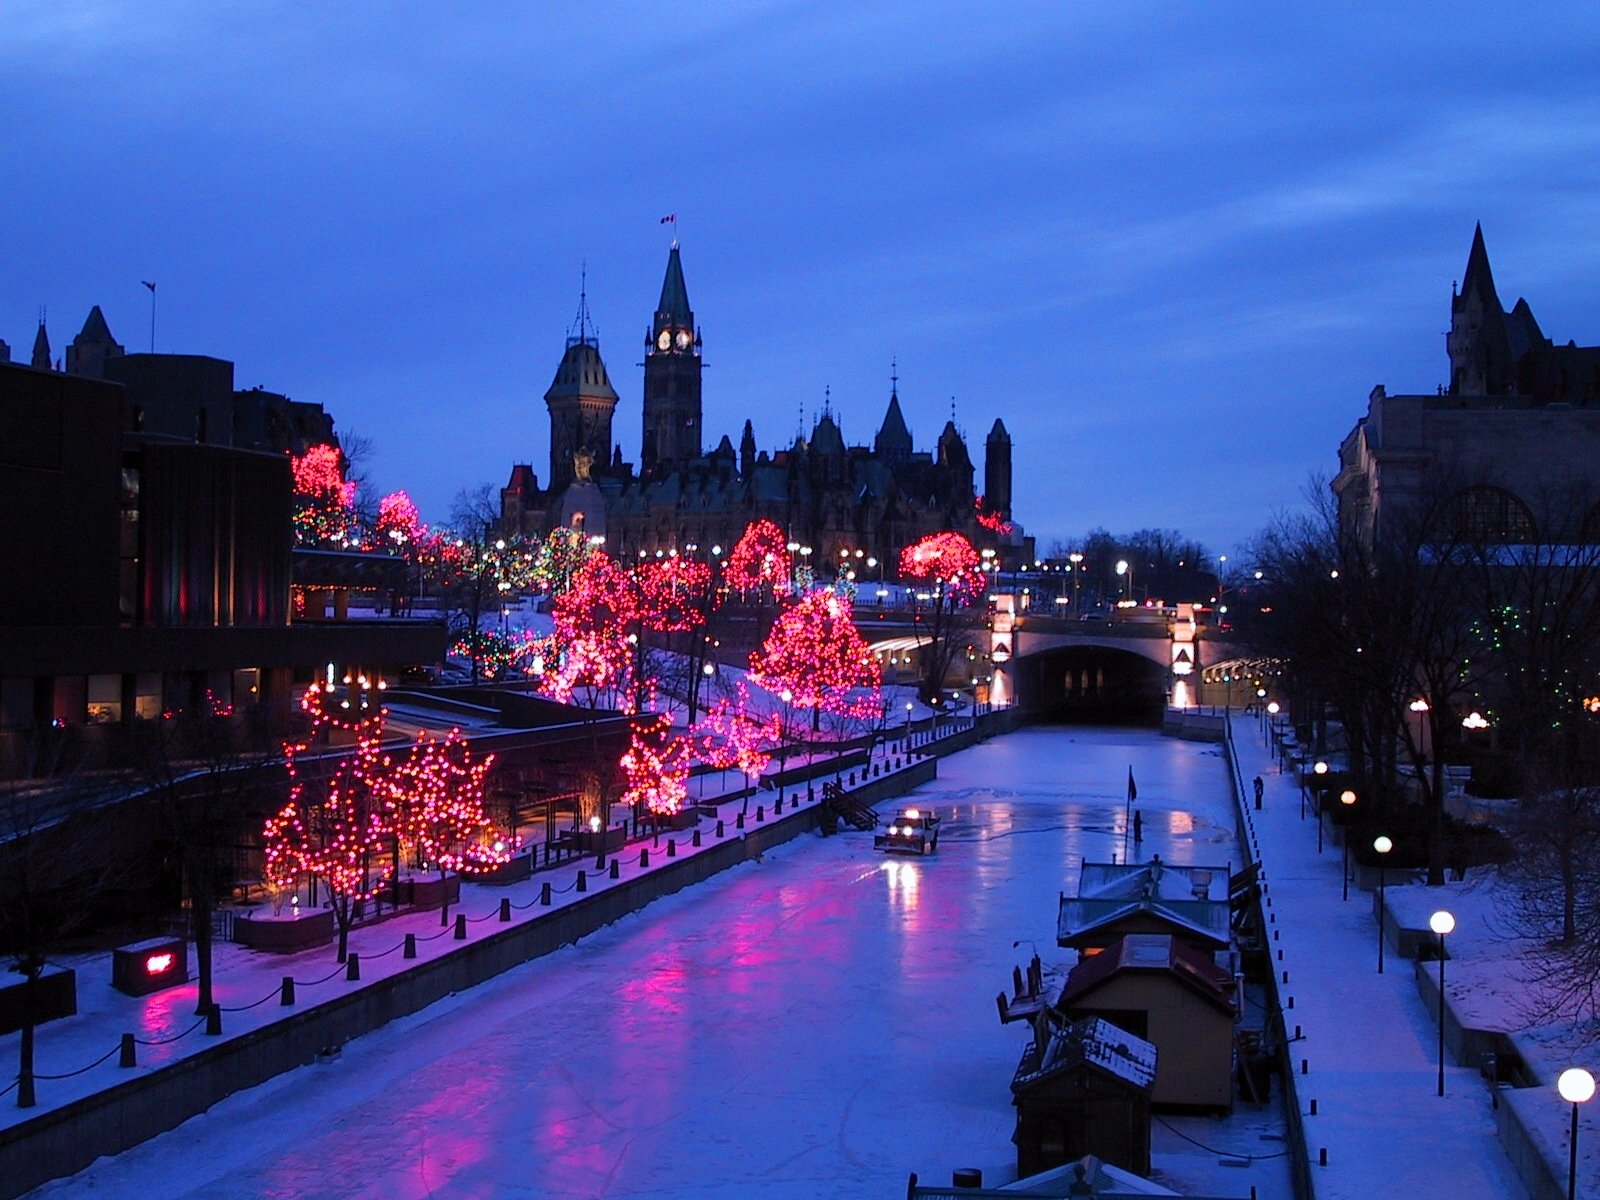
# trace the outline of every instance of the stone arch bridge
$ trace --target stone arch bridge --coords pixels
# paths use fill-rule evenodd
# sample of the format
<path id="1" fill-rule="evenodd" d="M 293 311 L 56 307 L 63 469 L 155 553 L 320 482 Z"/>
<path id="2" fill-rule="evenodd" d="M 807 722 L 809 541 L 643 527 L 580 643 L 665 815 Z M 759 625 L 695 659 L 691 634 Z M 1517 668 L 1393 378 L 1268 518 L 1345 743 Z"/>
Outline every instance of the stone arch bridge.
<path id="1" fill-rule="evenodd" d="M 1206 668 L 1232 660 L 1237 648 L 1228 632 L 1213 629 L 1189 604 L 1166 609 L 1129 609 L 1106 618 L 1074 619 L 1017 611 L 1017 597 L 1004 593 L 996 598 L 988 630 L 975 629 L 971 658 L 958 652 L 954 672 L 968 661 L 974 678 L 990 677 L 990 698 L 997 703 L 1015 703 L 1037 719 L 1097 721 L 1159 720 L 1164 708 L 1225 703 L 1225 684 L 1205 682 Z M 864 611 L 859 622 L 864 636 L 886 662 L 913 651 L 918 641 L 916 625 L 897 621 L 887 624 Z"/>

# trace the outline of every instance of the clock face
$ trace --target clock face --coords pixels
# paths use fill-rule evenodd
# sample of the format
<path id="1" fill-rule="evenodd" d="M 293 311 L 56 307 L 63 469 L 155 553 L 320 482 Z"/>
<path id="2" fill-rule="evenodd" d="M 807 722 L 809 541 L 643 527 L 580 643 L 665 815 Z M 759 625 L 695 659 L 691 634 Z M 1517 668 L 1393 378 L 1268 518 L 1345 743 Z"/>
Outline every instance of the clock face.
<path id="1" fill-rule="evenodd" d="M 657 345 L 660 350 L 664 351 L 670 348 L 671 340 L 671 335 L 669 331 L 663 329 L 657 339 Z"/>
<path id="2" fill-rule="evenodd" d="M 684 350 L 689 346 L 690 340 L 690 335 L 685 331 L 680 331 L 676 334 L 675 341 L 676 345 L 679 350 Z"/>

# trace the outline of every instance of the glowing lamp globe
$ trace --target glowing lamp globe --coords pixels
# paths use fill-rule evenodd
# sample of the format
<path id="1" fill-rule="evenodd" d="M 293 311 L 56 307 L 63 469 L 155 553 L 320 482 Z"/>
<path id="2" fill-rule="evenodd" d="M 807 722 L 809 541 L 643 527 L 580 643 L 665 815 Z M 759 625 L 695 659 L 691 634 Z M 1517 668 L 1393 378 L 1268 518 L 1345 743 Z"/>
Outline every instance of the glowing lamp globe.
<path id="1" fill-rule="evenodd" d="M 1557 1088 L 1562 1098 L 1573 1104 L 1584 1103 L 1592 1098 L 1596 1089 L 1595 1079 L 1586 1069 L 1574 1067 L 1563 1071 L 1558 1079 Z"/>
<path id="2" fill-rule="evenodd" d="M 1269 715 L 1276 716 L 1281 710 L 1278 701 L 1270 701 L 1267 705 L 1267 711 Z"/>
<path id="3" fill-rule="evenodd" d="M 1450 934 L 1454 930 L 1456 922 L 1452 914 L 1445 910 L 1440 910 L 1433 913 L 1429 919 L 1429 927 L 1435 933 L 1442 936 Z"/>
<path id="4" fill-rule="evenodd" d="M 1347 789 L 1341 792 L 1340 799 L 1341 803 L 1345 805 L 1352 805 L 1357 801 L 1357 796 L 1353 790 Z"/>
<path id="5" fill-rule="evenodd" d="M 1373 846 L 1374 850 L 1379 854 L 1387 854 L 1393 849 L 1393 842 L 1388 836 L 1379 836 L 1374 839 Z"/>
<path id="6" fill-rule="evenodd" d="M 1313 770 L 1316 775 L 1325 775 L 1328 771 L 1328 764 L 1324 761 L 1319 760 L 1314 765 Z"/>

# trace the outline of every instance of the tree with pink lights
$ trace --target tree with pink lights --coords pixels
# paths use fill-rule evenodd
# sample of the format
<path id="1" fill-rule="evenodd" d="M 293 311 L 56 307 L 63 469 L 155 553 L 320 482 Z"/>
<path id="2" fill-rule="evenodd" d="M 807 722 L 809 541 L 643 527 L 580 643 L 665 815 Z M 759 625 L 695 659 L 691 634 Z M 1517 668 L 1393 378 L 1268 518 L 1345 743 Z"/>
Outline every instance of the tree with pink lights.
<path id="1" fill-rule="evenodd" d="M 881 667 L 853 623 L 850 599 L 826 589 L 808 592 L 780 613 L 758 652 L 750 657 L 750 678 L 754 683 L 798 709 L 811 711 L 811 729 L 818 729 L 822 711 L 871 717 L 876 710 L 881 680 Z"/>
<path id="2" fill-rule="evenodd" d="M 659 635 L 668 651 L 674 650 L 674 634 L 684 634 L 682 655 L 654 665 L 653 674 L 658 676 L 657 682 L 685 701 L 691 725 L 701 708 L 701 690 L 707 679 L 706 667 L 717 642 L 710 627 L 721 599 L 711 565 L 688 557 L 674 554 L 663 558 L 641 561 L 634 571 L 641 598 L 641 631 Z M 645 671 L 643 652 L 637 670 Z"/>
<path id="3" fill-rule="evenodd" d="M 641 707 L 635 670 L 643 603 L 635 577 L 602 552 L 596 552 L 573 574 L 568 590 L 557 598 L 553 611 L 554 639 L 559 661 L 545 671 L 544 690 L 558 701 L 633 713 Z"/>
<path id="4" fill-rule="evenodd" d="M 758 599 L 768 591 L 777 592 L 788 587 L 791 558 L 783 530 L 773 521 L 763 518 L 749 524 L 729 555 L 725 571 L 725 579 L 728 587 L 744 592 L 757 592 Z"/>
<path id="5" fill-rule="evenodd" d="M 297 543 L 308 547 L 330 547 L 344 544 L 356 536 L 354 503 L 357 484 L 346 479 L 347 461 L 337 445 L 319 444 L 310 447 L 305 454 L 291 458 L 295 502 L 294 525 Z"/>
<path id="6" fill-rule="evenodd" d="M 721 771 L 737 768 L 744 777 L 746 792 L 750 789 L 752 780 L 759 777 L 771 761 L 771 750 L 778 744 L 782 734 L 781 720 L 777 712 L 762 716 L 753 709 L 748 689 L 741 681 L 733 696 L 722 697 L 709 710 L 704 721 L 693 727 L 692 732 L 701 760 Z"/>
<path id="7" fill-rule="evenodd" d="M 924 702 L 938 703 L 942 695 L 942 688 L 958 647 L 957 634 L 966 626 L 959 615 L 984 593 L 985 582 L 979 554 L 968 539 L 957 532 L 945 531 L 924 537 L 901 551 L 900 576 L 919 585 L 917 621 L 921 635 L 927 639 L 919 648 L 922 660 L 922 677 L 919 693 Z"/>
<path id="8" fill-rule="evenodd" d="M 442 877 L 449 871 L 472 873 L 508 862 L 511 849 L 493 827 L 484 807 L 485 780 L 493 762 L 493 754 L 475 760 L 459 729 L 451 728 L 442 739 L 422 732 L 405 760 L 391 770 L 388 788 L 389 810 L 397 838 L 410 850 L 416 862 L 432 864 Z"/>
<path id="9" fill-rule="evenodd" d="M 657 819 L 668 818 L 682 810 L 687 796 L 687 781 L 691 761 L 689 744 L 683 739 L 670 736 L 671 719 L 663 713 L 653 721 L 634 728 L 631 746 L 618 761 L 626 782 L 622 801 L 636 807 L 641 806 Z"/>
<path id="10" fill-rule="evenodd" d="M 385 712 L 374 704 L 364 680 L 352 689 L 336 702 L 334 684 L 312 685 L 301 701 L 312 724 L 305 740 L 286 743 L 283 750 L 291 782 L 288 801 L 263 827 L 267 880 L 281 889 L 293 890 L 305 876 L 319 882 L 328 893 L 338 930 L 338 961 L 346 960 L 348 937 L 358 903 L 371 895 L 370 866 L 388 844 L 388 789 L 381 747 Z M 354 748 L 330 767 L 316 759 L 314 747 L 326 744 L 335 729 L 354 736 Z"/>
<path id="11" fill-rule="evenodd" d="M 635 577 L 598 549 L 573 574 L 568 590 L 558 597 L 553 610 L 554 631 L 542 650 L 545 670 L 540 678 L 540 691 L 553 699 L 579 707 L 590 744 L 590 761 L 581 782 L 579 803 L 582 819 L 608 825 L 615 782 L 615 759 L 602 760 L 600 722 L 607 709 L 632 714 L 644 707 L 649 681 L 638 675 L 641 603 Z"/>
<path id="12" fill-rule="evenodd" d="M 290 779 L 289 800 L 264 824 L 263 839 L 268 882 L 290 891 L 308 877 L 321 884 L 329 896 L 339 934 L 338 958 L 346 960 L 348 937 L 359 903 L 374 895 L 373 866 L 387 849 L 397 871 L 403 847 L 443 871 L 487 869 L 508 860 L 509 850 L 484 813 L 484 784 L 493 756 L 475 760 L 458 730 L 453 729 L 442 739 L 423 734 L 399 763 L 382 750 L 387 711 L 376 703 L 366 678 L 353 679 L 342 688 L 332 682 L 313 684 L 302 697 L 302 708 L 311 723 L 307 737 L 283 746 Z M 319 754 L 337 733 L 354 738 L 350 752 L 330 761 Z"/>

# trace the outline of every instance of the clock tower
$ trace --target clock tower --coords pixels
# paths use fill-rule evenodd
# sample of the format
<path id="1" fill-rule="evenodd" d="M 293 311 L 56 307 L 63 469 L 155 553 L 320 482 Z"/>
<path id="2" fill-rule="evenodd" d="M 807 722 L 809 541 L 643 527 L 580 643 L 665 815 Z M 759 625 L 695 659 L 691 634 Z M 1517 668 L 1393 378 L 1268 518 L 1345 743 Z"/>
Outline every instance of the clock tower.
<path id="1" fill-rule="evenodd" d="M 647 339 L 644 378 L 641 464 L 644 475 L 665 474 L 701 455 L 701 340 L 687 296 L 677 241 L 672 243 L 660 298 Z"/>

